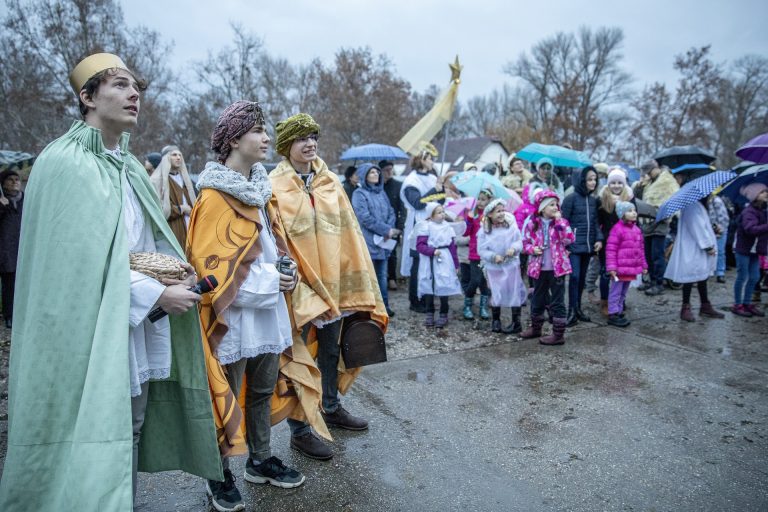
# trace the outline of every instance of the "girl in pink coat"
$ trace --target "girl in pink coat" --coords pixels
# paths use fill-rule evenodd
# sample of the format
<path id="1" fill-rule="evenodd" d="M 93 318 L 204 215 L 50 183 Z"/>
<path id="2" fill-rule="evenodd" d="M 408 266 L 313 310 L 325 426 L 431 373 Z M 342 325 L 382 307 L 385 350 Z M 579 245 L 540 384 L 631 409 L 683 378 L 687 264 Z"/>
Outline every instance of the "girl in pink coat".
<path id="1" fill-rule="evenodd" d="M 647 263 L 645 258 L 644 239 L 641 229 L 636 225 L 637 213 L 634 205 L 630 202 L 620 201 L 615 204 L 615 211 L 619 219 L 610 231 L 606 246 L 606 269 L 611 278 L 610 289 L 608 299 L 608 324 L 626 328 L 631 322 L 624 317 L 623 306 L 630 283 L 636 279 L 638 275 L 647 273 Z"/>
<path id="2" fill-rule="evenodd" d="M 571 265 L 566 247 L 576 239 L 567 220 L 562 217 L 559 207 L 559 197 L 548 189 L 542 189 L 535 194 L 536 213 L 532 215 L 525 224 L 523 238 L 523 252 L 529 255 L 528 274 L 534 281 L 534 287 L 531 311 L 531 326 L 521 334 L 521 338 L 532 338 L 541 336 L 541 329 L 543 325 L 545 308 L 548 301 L 552 317 L 553 330 L 551 335 L 540 339 L 540 343 L 546 345 L 559 345 L 564 343 L 564 334 L 566 326 L 566 311 L 564 298 L 565 288 L 565 276 L 571 273 Z"/>

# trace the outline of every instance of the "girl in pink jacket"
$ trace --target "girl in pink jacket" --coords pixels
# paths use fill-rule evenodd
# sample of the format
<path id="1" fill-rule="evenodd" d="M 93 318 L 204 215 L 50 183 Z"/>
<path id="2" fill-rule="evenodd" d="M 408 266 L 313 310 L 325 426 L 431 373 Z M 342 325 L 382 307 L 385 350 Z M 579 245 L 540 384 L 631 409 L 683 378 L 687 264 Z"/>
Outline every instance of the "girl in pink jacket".
<path id="1" fill-rule="evenodd" d="M 620 201 L 615 204 L 615 211 L 619 219 L 610 231 L 606 246 L 606 269 L 611 278 L 610 289 L 608 299 L 608 324 L 626 328 L 631 323 L 624 315 L 623 311 L 625 298 L 631 282 L 635 280 L 640 273 L 647 274 L 647 263 L 645 258 L 644 239 L 641 229 L 636 225 L 637 213 L 633 204 L 629 202 Z"/>
<path id="2" fill-rule="evenodd" d="M 567 220 L 561 217 L 558 195 L 548 189 L 542 189 L 535 194 L 536 213 L 530 216 L 525 225 L 523 232 L 523 252 L 529 255 L 528 268 L 528 276 L 534 279 L 534 287 L 531 311 L 531 326 L 521 334 L 521 338 L 532 338 L 541 336 L 545 310 L 548 300 L 553 324 L 552 334 L 539 340 L 543 345 L 559 345 L 564 343 L 564 334 L 566 326 L 566 311 L 564 299 L 565 287 L 565 276 L 571 273 L 571 265 L 566 247 L 575 241 L 574 235 Z"/>

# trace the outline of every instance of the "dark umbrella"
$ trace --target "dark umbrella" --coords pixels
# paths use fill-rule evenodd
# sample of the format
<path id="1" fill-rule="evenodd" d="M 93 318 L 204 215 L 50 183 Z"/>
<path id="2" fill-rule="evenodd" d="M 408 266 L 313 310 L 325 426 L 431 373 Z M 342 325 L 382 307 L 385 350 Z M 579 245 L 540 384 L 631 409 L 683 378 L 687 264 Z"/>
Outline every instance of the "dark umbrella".
<path id="1" fill-rule="evenodd" d="M 708 151 L 697 146 L 691 145 L 685 146 L 674 146 L 663 150 L 656 154 L 653 158 L 660 165 L 664 165 L 672 169 L 680 167 L 686 164 L 709 164 L 714 161 L 716 157 Z"/>
<path id="2" fill-rule="evenodd" d="M 768 163 L 768 133 L 764 133 L 752 139 L 738 149 L 735 153 L 740 158 L 762 164 Z"/>
<path id="3" fill-rule="evenodd" d="M 740 174 L 755 166 L 760 164 L 750 161 L 745 160 L 734 166 L 731 170 L 736 173 Z"/>
<path id="4" fill-rule="evenodd" d="M 741 193 L 741 188 L 754 183 L 762 183 L 768 185 L 768 164 L 753 166 L 748 170 L 740 174 L 739 177 L 727 184 L 718 194 L 730 198 L 733 202 L 740 203 L 747 203 L 746 198 Z"/>

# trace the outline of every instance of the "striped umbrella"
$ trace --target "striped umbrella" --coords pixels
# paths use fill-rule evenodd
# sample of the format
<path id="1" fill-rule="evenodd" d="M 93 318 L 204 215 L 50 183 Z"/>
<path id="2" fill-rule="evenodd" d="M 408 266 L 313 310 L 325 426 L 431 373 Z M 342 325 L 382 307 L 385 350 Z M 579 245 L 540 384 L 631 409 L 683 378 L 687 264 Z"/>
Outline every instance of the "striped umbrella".
<path id="1" fill-rule="evenodd" d="M 664 203 L 660 207 L 657 213 L 656 221 L 659 222 L 671 216 L 678 211 L 709 195 L 719 187 L 732 179 L 738 177 L 735 173 L 728 171 L 716 171 L 692 180 L 686 183 Z"/>

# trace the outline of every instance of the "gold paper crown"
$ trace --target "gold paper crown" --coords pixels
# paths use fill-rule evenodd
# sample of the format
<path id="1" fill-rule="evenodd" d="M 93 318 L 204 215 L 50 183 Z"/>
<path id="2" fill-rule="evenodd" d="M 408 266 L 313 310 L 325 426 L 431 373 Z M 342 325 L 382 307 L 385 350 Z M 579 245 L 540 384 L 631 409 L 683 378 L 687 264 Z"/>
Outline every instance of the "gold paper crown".
<path id="1" fill-rule="evenodd" d="M 425 141 L 421 141 L 418 147 L 421 154 L 425 153 L 429 153 L 435 159 L 439 154 L 437 149 L 434 145 L 430 143 Z"/>
<path id="2" fill-rule="evenodd" d="M 77 96 L 89 79 L 100 72 L 109 69 L 118 68 L 130 71 L 120 57 L 107 53 L 100 53 L 91 55 L 80 61 L 70 74 L 69 78 L 71 87 Z"/>

